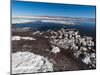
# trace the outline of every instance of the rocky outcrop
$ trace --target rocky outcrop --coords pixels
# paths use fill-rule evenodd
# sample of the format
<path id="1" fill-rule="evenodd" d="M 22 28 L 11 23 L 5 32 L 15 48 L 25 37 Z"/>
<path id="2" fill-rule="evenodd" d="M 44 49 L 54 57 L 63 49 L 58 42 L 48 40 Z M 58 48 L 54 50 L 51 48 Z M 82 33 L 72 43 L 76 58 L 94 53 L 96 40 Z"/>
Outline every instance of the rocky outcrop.
<path id="1" fill-rule="evenodd" d="M 67 50 L 67 49 L 72 51 L 74 56 L 79 59 L 84 63 L 88 65 L 90 69 L 91 68 L 95 68 L 96 66 L 96 58 L 95 54 L 96 56 L 95 52 L 96 53 L 94 48 L 95 44 L 93 41 L 93 38 L 88 36 L 81 36 L 78 31 L 67 31 L 64 29 L 63 29 L 56 31 L 52 31 L 50 32 L 51 36 L 49 36 L 50 40 L 50 42 L 52 45 L 56 45 L 58 47 L 63 48 Z"/>

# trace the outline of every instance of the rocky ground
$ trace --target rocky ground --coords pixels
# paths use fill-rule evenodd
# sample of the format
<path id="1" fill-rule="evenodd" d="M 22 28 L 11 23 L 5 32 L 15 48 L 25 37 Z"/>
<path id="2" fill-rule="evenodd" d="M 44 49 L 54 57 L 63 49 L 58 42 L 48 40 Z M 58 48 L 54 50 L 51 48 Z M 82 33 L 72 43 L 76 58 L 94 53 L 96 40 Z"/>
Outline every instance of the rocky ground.
<path id="1" fill-rule="evenodd" d="M 80 70 L 84 70 L 95 69 L 96 67 L 96 58 L 95 43 L 93 38 L 88 36 L 81 36 L 78 31 L 74 31 L 63 29 L 56 31 L 49 30 L 45 32 L 36 31 L 32 32 L 33 31 L 29 32 L 12 32 L 12 54 L 14 54 L 18 52 L 28 52 L 32 53 L 36 55 L 38 55 L 44 58 L 48 61 L 50 62 L 48 63 L 52 63 L 52 70 L 50 71 L 49 72 L 54 71 L 52 72 L 65 71 L 69 71 Z M 47 72 L 49 71 L 36 71 L 39 72 Z M 16 73 L 22 73 L 17 71 Z M 35 73 L 34 71 L 32 72 L 31 70 L 31 73 Z M 12 62 L 13 62 L 17 63 L 16 62 L 12 60 Z M 17 69 L 15 68 L 17 67 L 13 68 L 13 69 Z M 23 71 L 23 73 L 27 73 L 25 72 Z M 20 68 L 20 65 L 19 66 Z"/>

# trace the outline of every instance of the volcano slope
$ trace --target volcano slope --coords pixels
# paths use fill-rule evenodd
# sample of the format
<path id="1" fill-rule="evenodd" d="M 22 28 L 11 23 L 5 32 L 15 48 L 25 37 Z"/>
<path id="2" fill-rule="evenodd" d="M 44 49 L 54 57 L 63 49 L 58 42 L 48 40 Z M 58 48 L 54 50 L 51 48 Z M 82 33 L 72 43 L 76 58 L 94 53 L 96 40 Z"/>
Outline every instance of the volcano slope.
<path id="1" fill-rule="evenodd" d="M 96 59 L 95 52 L 96 54 L 95 47 L 95 42 L 92 41 L 95 40 L 91 37 L 85 36 L 81 36 L 78 31 L 67 31 L 64 29 L 56 31 L 49 30 L 46 32 L 37 31 L 33 32 L 34 31 L 28 32 L 13 32 L 12 35 L 12 54 L 18 52 L 31 52 L 31 53 L 45 57 L 49 62 L 53 64 L 53 72 L 63 71 L 67 71 L 84 70 L 95 69 L 96 67 Z"/>

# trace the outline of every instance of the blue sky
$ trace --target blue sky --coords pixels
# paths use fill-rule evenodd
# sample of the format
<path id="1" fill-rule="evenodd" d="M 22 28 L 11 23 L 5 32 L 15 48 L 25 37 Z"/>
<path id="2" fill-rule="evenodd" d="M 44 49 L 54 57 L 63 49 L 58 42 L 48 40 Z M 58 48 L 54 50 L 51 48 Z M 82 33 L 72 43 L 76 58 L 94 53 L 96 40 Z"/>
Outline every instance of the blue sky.
<path id="1" fill-rule="evenodd" d="M 74 17 L 89 18 L 95 18 L 95 11 L 96 7 L 95 6 L 91 6 L 79 5 L 63 4 L 58 4 L 50 3 L 46 3 L 32 2 L 17 1 L 13 1 L 12 4 L 12 16 L 26 16 L 24 15 L 33 16 L 59 16 L 70 17 Z"/>

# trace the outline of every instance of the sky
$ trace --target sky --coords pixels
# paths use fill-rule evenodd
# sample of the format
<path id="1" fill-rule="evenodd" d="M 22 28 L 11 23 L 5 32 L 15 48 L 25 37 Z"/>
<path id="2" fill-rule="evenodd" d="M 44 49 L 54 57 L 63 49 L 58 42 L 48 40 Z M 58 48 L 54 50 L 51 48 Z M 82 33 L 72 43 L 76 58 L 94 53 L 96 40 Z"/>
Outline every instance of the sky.
<path id="1" fill-rule="evenodd" d="M 95 17 L 96 11 L 95 13 L 96 7 L 94 6 L 80 5 L 65 4 L 50 3 L 45 3 L 41 2 L 43 3 L 37 2 L 32 2 L 18 1 L 13 0 L 12 3 L 12 14 L 13 18 L 15 16 L 56 16 L 71 17 L 86 18 L 95 18 Z"/>

